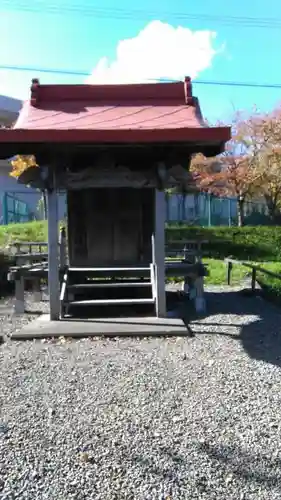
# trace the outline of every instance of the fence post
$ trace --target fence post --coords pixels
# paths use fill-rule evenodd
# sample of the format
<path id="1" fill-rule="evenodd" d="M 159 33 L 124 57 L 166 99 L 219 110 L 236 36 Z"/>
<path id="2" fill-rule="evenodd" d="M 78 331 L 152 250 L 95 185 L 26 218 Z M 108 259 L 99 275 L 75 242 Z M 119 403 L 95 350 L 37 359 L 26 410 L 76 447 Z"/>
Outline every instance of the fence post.
<path id="1" fill-rule="evenodd" d="M 233 264 L 231 261 L 227 261 L 227 285 L 230 285 L 231 283 L 231 275 Z"/>
<path id="2" fill-rule="evenodd" d="M 228 226 L 231 227 L 231 198 L 229 198 L 228 201 Z"/>
<path id="3" fill-rule="evenodd" d="M 6 225 L 8 224 L 8 199 L 7 197 L 8 195 L 6 191 L 3 195 L 3 224 Z"/>
<path id="4" fill-rule="evenodd" d="M 253 267 L 252 270 L 251 285 L 251 289 L 254 294 L 256 287 L 256 268 Z"/>
<path id="5" fill-rule="evenodd" d="M 211 227 L 212 218 L 211 215 L 211 210 L 212 206 L 210 205 L 212 205 L 211 200 L 212 200 L 212 196 L 209 192 L 208 197 L 208 227 Z"/>

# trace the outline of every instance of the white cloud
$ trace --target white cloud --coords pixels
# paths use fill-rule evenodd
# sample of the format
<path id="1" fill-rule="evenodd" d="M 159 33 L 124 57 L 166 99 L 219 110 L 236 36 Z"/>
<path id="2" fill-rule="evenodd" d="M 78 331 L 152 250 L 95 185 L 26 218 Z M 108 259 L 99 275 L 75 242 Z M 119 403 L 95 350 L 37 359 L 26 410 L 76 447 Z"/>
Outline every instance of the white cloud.
<path id="1" fill-rule="evenodd" d="M 18 72 L 12 72 L 0 70 L 0 95 L 5 95 L 16 98 L 22 97 L 24 88 L 25 96 L 23 97 L 27 97 L 29 91 L 30 85 L 30 81 L 26 82 L 24 78 L 26 75 L 19 75 Z M 26 88 L 24 87 L 26 84 Z"/>
<path id="2" fill-rule="evenodd" d="M 181 79 L 185 76 L 195 78 L 204 70 L 210 67 L 216 52 L 213 44 L 217 33 L 210 31 L 194 31 L 180 26 L 175 27 L 160 21 L 152 21 L 134 38 L 122 40 L 118 44 L 116 51 L 116 59 L 111 63 L 106 56 L 101 58 L 88 79 L 87 83 L 138 83 L 156 80 L 161 78 L 174 79 Z"/>

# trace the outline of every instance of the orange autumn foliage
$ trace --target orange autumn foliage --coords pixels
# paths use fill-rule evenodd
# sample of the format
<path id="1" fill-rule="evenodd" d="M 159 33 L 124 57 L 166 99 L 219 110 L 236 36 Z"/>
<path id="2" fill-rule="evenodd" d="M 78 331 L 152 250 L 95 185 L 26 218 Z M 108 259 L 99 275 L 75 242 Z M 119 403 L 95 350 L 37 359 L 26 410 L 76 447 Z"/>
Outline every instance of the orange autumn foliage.
<path id="1" fill-rule="evenodd" d="M 31 167 L 38 167 L 35 157 L 32 155 L 17 155 L 11 162 L 12 168 L 12 170 L 9 175 L 17 179 L 24 171 Z"/>

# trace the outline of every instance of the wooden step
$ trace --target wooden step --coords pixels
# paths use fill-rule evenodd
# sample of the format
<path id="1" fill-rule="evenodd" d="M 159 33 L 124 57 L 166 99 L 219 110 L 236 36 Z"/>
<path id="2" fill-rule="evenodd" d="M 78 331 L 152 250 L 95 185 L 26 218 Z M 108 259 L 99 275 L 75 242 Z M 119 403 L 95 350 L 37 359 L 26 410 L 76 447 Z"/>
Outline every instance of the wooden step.
<path id="1" fill-rule="evenodd" d="M 127 272 L 134 271 L 140 272 L 141 271 L 150 271 L 150 267 L 103 267 L 91 268 L 71 267 L 67 270 L 69 270 L 69 272 L 85 272 L 83 273 L 92 272 L 98 273 L 103 272 L 118 272 L 118 273 L 123 271 Z"/>
<path id="2" fill-rule="evenodd" d="M 155 299 L 151 298 L 142 298 L 140 299 L 111 299 L 105 300 L 107 299 L 88 300 L 74 301 L 66 302 L 66 305 L 71 306 L 78 306 L 111 305 L 119 305 L 146 304 L 153 304 Z"/>
<path id="3" fill-rule="evenodd" d="M 112 282 L 108 280 L 107 282 L 99 283 L 100 282 L 95 283 L 94 281 L 91 283 L 84 283 L 68 285 L 67 288 L 69 290 L 81 290 L 85 289 L 106 288 L 110 288 L 137 287 L 150 287 L 152 286 L 151 282 L 140 281 L 138 282 L 125 282 L 127 281 L 121 282 L 123 281 L 117 282 Z"/>
<path id="4" fill-rule="evenodd" d="M 85 268 L 69 267 L 69 275 L 70 279 L 74 279 L 79 282 L 79 276 L 88 277 L 107 277 L 111 278 L 115 277 L 124 278 L 124 277 L 133 278 L 141 277 L 148 278 L 150 277 L 150 267 L 145 266 L 143 267 L 122 267 L 99 267 Z"/>

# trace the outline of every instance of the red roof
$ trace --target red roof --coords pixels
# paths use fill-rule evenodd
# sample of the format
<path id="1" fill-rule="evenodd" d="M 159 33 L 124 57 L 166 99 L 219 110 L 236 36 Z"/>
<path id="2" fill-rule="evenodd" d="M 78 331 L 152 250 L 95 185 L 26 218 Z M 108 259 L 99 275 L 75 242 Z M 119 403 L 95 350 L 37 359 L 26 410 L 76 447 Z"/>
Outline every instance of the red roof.
<path id="1" fill-rule="evenodd" d="M 198 100 L 192 96 L 192 88 L 190 79 L 186 78 L 184 82 L 123 85 L 40 85 L 39 80 L 33 80 L 31 90 L 31 99 L 24 104 L 14 128 L 10 130 L 0 130 L 0 143 L 81 143 L 143 143 L 184 142 L 216 144 L 224 144 L 230 137 L 230 129 L 226 127 L 207 127 L 202 118 Z"/>

